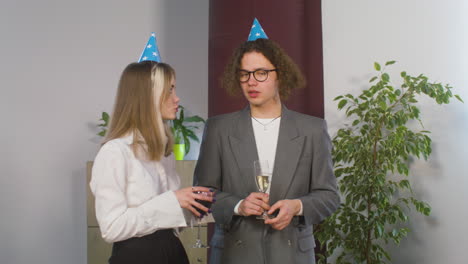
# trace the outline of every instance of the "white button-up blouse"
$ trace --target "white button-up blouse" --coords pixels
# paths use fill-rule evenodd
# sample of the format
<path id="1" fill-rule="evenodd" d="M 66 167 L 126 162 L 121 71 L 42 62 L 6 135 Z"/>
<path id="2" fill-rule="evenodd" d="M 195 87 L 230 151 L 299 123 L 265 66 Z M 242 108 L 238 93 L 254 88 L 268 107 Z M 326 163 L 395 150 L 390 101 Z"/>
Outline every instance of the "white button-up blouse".
<path id="1" fill-rule="evenodd" d="M 142 160 L 135 157 L 131 147 L 133 135 L 112 140 L 103 145 L 95 158 L 90 186 L 96 200 L 95 206 L 97 218 L 103 239 L 108 242 L 115 242 L 134 237 L 140 237 L 152 233 L 157 230 L 187 226 L 183 211 L 173 191 L 180 188 L 180 179 L 175 169 L 175 161 L 173 155 L 162 158 L 159 162 Z"/>

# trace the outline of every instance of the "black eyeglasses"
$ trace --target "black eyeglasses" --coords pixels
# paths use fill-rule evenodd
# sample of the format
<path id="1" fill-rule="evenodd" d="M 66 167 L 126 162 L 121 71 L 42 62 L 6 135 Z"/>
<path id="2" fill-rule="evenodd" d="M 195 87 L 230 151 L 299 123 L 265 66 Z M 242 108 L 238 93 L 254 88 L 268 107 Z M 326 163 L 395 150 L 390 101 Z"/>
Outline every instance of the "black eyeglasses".
<path id="1" fill-rule="evenodd" d="M 238 71 L 239 81 L 242 83 L 248 82 L 252 73 L 254 77 L 258 82 L 263 82 L 267 80 L 268 78 L 269 72 L 276 71 L 278 70 L 276 69 L 267 70 L 265 69 L 258 69 L 254 71 L 250 71 L 240 70 Z"/>

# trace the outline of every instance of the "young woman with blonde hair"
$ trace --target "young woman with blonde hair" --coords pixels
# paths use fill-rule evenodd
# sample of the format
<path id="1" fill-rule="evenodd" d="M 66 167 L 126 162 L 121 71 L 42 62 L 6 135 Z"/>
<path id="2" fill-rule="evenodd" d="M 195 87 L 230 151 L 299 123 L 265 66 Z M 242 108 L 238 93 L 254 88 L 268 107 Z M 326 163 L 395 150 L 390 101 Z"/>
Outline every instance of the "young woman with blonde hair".
<path id="1" fill-rule="evenodd" d="M 175 87 L 175 72 L 169 64 L 150 61 L 129 64 L 123 72 L 120 80 L 110 126 L 106 139 L 95 159 L 92 174 L 91 189 L 96 198 L 96 215 L 103 238 L 108 242 L 114 243 L 109 263 L 188 263 L 188 258 L 180 241 L 174 233 L 176 228 L 187 226 L 184 211 L 190 212 L 197 217 L 201 216 L 196 207 L 207 213 L 209 209 L 197 202 L 196 199 L 213 202 L 214 198 L 210 189 L 196 186 L 180 189 L 180 179 L 175 170 L 175 162 L 172 152 L 172 137 L 167 121 L 175 118 L 179 101 Z M 209 195 L 197 194 L 193 192 L 203 192 Z"/>

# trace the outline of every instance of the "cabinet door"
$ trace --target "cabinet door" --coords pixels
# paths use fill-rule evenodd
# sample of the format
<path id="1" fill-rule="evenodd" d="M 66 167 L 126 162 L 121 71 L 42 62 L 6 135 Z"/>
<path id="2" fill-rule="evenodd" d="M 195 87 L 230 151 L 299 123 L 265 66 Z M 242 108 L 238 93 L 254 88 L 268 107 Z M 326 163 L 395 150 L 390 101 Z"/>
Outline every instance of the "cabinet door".
<path id="1" fill-rule="evenodd" d="M 197 231 L 197 227 L 195 226 L 192 228 L 188 227 L 183 229 L 179 237 L 187 253 L 189 260 L 191 264 L 207 264 L 207 248 L 192 248 L 196 241 Z M 202 225 L 200 229 L 200 235 L 203 245 L 207 245 L 207 225 Z"/>
<path id="2" fill-rule="evenodd" d="M 108 259 L 110 258 L 112 248 L 112 244 L 107 243 L 102 239 L 99 227 L 87 227 L 87 253 L 88 264 L 99 264 L 108 263 Z"/>
<path id="3" fill-rule="evenodd" d="M 86 183 L 87 197 L 87 226 L 90 227 L 98 227 L 98 225 L 95 212 L 95 199 L 90 189 L 90 185 L 89 185 L 91 178 L 92 169 L 93 163 L 92 161 L 88 161 L 87 164 L 87 179 Z"/>

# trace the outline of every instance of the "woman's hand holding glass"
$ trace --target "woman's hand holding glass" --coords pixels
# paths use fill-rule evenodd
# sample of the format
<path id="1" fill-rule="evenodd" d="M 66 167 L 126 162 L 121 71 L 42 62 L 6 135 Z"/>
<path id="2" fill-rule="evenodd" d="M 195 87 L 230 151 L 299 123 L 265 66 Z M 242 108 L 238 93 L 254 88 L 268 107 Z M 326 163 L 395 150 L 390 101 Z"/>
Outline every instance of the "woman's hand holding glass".
<path id="1" fill-rule="evenodd" d="M 194 208 L 202 215 L 196 219 L 198 224 L 197 227 L 197 237 L 195 243 L 192 247 L 193 248 L 210 248 L 202 242 L 200 233 L 201 231 L 201 220 L 206 214 L 206 212 L 199 209 L 200 208 Z M 210 196 L 213 198 L 211 202 L 206 200 L 196 199 L 197 202 L 201 204 L 208 209 L 211 208 L 212 202 L 216 201 L 215 200 L 213 196 L 214 193 L 210 190 L 210 193 L 206 192 L 199 189 L 200 187 L 194 187 L 193 190 L 194 193 L 200 195 L 206 196 Z M 210 210 L 207 212 L 209 213 L 212 211 Z"/>
<path id="2" fill-rule="evenodd" d="M 212 189 L 205 187 L 197 186 L 189 187 L 185 188 L 175 191 L 175 194 L 178 200 L 181 207 L 190 211 L 194 215 L 200 219 L 204 215 L 208 214 L 210 209 L 202 204 L 201 201 L 203 201 L 211 203 L 215 201 L 214 197 L 214 193 Z"/>

